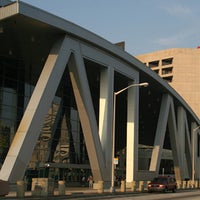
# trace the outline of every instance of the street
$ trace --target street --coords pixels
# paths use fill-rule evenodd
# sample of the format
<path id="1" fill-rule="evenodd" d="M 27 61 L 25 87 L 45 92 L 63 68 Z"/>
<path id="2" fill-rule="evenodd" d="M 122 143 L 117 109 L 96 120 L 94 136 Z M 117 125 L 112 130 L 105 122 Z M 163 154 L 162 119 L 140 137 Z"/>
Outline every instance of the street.
<path id="1" fill-rule="evenodd" d="M 179 190 L 175 193 L 170 192 L 162 193 L 149 193 L 145 192 L 141 193 L 124 192 L 126 193 L 118 192 L 114 193 L 114 194 L 106 192 L 101 194 L 95 193 L 89 193 L 75 192 L 70 195 L 57 196 L 59 195 L 44 197 L 34 197 L 26 196 L 25 199 L 40 200 L 44 199 L 55 200 L 104 200 L 102 199 L 109 200 L 124 200 L 122 199 L 129 200 L 200 200 L 200 189 L 195 189 L 197 190 Z M 14 200 L 19 198 L 17 198 L 12 196 L 8 196 L 6 197 L 1 197 L 1 199 L 10 200 Z"/>
<path id="2" fill-rule="evenodd" d="M 119 194 L 113 195 L 115 194 L 109 195 L 105 195 L 107 196 L 101 195 L 94 196 L 88 197 L 90 196 L 84 197 L 85 196 L 79 197 L 69 197 L 65 199 L 78 199 L 83 200 L 96 199 L 103 199 L 120 200 L 124 199 L 129 200 L 177 200 L 175 199 L 184 200 L 199 200 L 200 198 L 200 190 L 191 191 L 187 190 L 189 191 L 179 191 L 176 193 L 166 192 L 168 193 L 151 193 L 129 194 Z"/>
<path id="3" fill-rule="evenodd" d="M 172 192 L 166 193 L 150 193 L 152 194 L 146 193 L 142 195 L 134 196 L 125 197 L 124 199 L 129 200 L 160 200 L 162 199 L 167 200 L 173 200 L 178 199 L 183 200 L 187 199 L 194 200 L 200 199 L 200 191 L 198 190 L 199 191 L 195 191 L 189 192 L 191 191 L 184 192 L 170 193 Z M 113 198 L 115 200 L 122 199 L 124 198 Z"/>

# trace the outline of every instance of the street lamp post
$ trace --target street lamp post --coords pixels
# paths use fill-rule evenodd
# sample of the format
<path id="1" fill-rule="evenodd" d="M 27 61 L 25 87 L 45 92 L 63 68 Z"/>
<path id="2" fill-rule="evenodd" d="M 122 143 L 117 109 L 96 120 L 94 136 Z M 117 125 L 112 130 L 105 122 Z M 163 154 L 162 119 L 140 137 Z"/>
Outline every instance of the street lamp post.
<path id="1" fill-rule="evenodd" d="M 150 84 L 146 82 L 142 83 L 132 84 L 118 91 L 113 93 L 113 113 L 112 130 L 112 166 L 111 183 L 111 187 L 110 191 L 113 193 L 115 192 L 114 185 L 114 177 L 115 165 L 114 161 L 115 151 L 115 125 L 116 109 L 116 96 L 126 90 L 132 87 L 141 86 L 146 87 Z"/>
<path id="2" fill-rule="evenodd" d="M 192 184 L 194 188 L 195 171 L 195 147 L 194 142 L 195 144 L 195 139 L 194 135 L 196 131 L 200 128 L 200 126 L 199 126 L 195 128 L 194 127 L 192 134 Z"/>

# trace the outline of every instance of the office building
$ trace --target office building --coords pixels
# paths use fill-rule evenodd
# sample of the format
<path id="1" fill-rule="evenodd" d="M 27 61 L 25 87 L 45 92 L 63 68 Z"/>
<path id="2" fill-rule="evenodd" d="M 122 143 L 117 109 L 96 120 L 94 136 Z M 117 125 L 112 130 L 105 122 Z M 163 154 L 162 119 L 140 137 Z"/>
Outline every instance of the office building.
<path id="1" fill-rule="evenodd" d="M 200 117 L 200 59 L 200 48 L 174 48 L 170 49 L 153 52 L 137 56 L 137 58 L 147 65 L 146 66 L 150 68 L 156 73 L 170 84 L 186 101 L 191 107 L 198 117 Z"/>

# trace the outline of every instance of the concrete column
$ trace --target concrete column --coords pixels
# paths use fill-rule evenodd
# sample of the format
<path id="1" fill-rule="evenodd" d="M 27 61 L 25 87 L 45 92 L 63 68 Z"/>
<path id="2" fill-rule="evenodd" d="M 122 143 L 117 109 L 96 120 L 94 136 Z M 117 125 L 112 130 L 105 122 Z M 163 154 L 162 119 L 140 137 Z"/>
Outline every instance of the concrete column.
<path id="1" fill-rule="evenodd" d="M 121 185 L 120 189 L 121 187 L 121 192 L 125 192 L 126 190 L 126 182 L 125 181 L 121 181 Z"/>
<path id="2" fill-rule="evenodd" d="M 163 94 L 160 110 L 156 132 L 154 142 L 154 147 L 152 151 L 151 160 L 149 169 L 150 171 L 154 171 L 158 173 L 161 159 L 161 155 L 164 141 L 165 136 L 165 132 L 168 120 L 169 111 L 170 103 L 170 96 L 165 94 L 164 96 Z"/>
<path id="3" fill-rule="evenodd" d="M 22 179 L 21 181 L 17 181 L 17 197 L 19 198 L 23 198 L 25 195 L 25 183 Z"/>
<path id="4" fill-rule="evenodd" d="M 177 189 L 181 189 L 181 181 L 177 181 Z"/>
<path id="5" fill-rule="evenodd" d="M 194 185 L 194 188 L 198 188 L 198 183 L 195 179 L 194 183 L 193 187 Z"/>
<path id="6" fill-rule="evenodd" d="M 182 176 L 181 178 L 186 177 L 187 177 L 188 171 L 188 167 L 184 167 L 187 166 L 186 159 L 187 159 L 186 148 L 186 138 L 185 127 L 185 123 L 184 116 L 186 115 L 183 107 L 179 106 L 177 110 L 177 126 L 178 134 L 179 140 L 178 138 L 179 144 L 179 148 L 181 153 L 180 156 L 180 166 L 179 168 L 181 172 Z M 190 169 L 189 171 L 191 171 Z"/>
<path id="7" fill-rule="evenodd" d="M 38 182 L 34 181 L 32 181 L 32 196 L 38 196 L 36 197 L 41 196 L 42 191 L 42 187 Z"/>
<path id="8" fill-rule="evenodd" d="M 184 181 L 182 183 L 182 189 L 186 189 L 187 185 L 187 183 L 188 182 Z"/>
<path id="9" fill-rule="evenodd" d="M 148 191 L 149 182 L 150 184 L 151 182 L 152 181 L 147 181 L 146 184 L 146 188 L 144 188 Z"/>
<path id="10" fill-rule="evenodd" d="M 193 182 L 192 181 L 188 181 L 187 184 L 187 189 L 189 189 L 193 188 Z"/>
<path id="11" fill-rule="evenodd" d="M 127 139 L 126 162 L 126 181 L 128 182 L 132 182 L 134 179 L 136 171 L 137 173 L 138 167 L 138 119 L 139 112 L 138 107 L 139 95 L 139 91 L 138 87 L 133 87 L 128 90 L 128 94 L 127 99 L 128 97 L 127 108 Z"/>
<path id="12" fill-rule="evenodd" d="M 139 181 L 139 191 L 142 192 L 144 191 L 144 181 Z"/>
<path id="13" fill-rule="evenodd" d="M 60 180 L 59 182 L 58 180 L 58 194 L 61 195 L 65 195 L 65 189 L 66 189 L 65 185 L 65 181 Z"/>
<path id="14" fill-rule="evenodd" d="M 95 180 L 104 180 L 103 174 L 105 173 L 105 158 L 102 150 L 102 146 L 99 137 L 99 132 L 93 103 L 89 84 L 85 66 L 84 60 L 81 54 L 82 50 L 80 49 L 80 45 L 78 42 L 72 41 L 75 51 L 70 58 L 68 65 L 71 83 L 78 111 L 83 133 L 85 140 L 86 148 L 91 150 L 88 151 L 88 155 L 93 176 Z"/>
<path id="15" fill-rule="evenodd" d="M 133 181 L 131 187 L 131 191 L 134 191 L 132 192 L 136 191 L 136 181 Z"/>
<path id="16" fill-rule="evenodd" d="M 144 181 L 144 190 L 147 190 L 149 181 Z"/>
<path id="17" fill-rule="evenodd" d="M 49 178 L 33 178 L 32 181 L 32 192 L 33 196 L 44 196 L 53 195 L 54 193 L 54 180 Z"/>
<path id="18" fill-rule="evenodd" d="M 112 145 L 110 145 L 112 142 L 112 134 L 107 134 L 112 132 L 112 120 L 113 110 L 112 112 L 113 106 L 113 97 L 114 77 L 114 70 L 110 68 L 106 69 L 101 69 L 100 80 L 100 87 L 99 108 L 99 136 L 101 143 L 102 149 L 104 156 L 106 168 L 106 175 L 103 180 L 108 183 L 111 179 L 112 174 L 111 172 L 112 164 L 111 160 L 113 159 L 112 156 Z"/>
<path id="19" fill-rule="evenodd" d="M 103 187 L 104 183 L 103 181 L 98 181 L 98 193 L 103 193 L 104 191 Z"/>
<path id="20" fill-rule="evenodd" d="M 9 192 L 9 182 L 7 181 L 0 180 L 0 196 L 4 196 L 8 194 Z"/>

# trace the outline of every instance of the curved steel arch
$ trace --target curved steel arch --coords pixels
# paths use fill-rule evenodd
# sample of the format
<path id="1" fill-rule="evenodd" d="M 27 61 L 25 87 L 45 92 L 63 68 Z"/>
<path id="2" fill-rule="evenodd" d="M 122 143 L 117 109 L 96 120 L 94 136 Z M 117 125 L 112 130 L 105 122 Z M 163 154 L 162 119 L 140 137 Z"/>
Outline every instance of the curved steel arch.
<path id="1" fill-rule="evenodd" d="M 42 70 L 33 94 L 21 122 L 0 173 L 0 178 L 4 180 L 8 180 L 12 182 L 22 179 L 25 170 L 28 163 L 41 128 L 50 103 L 52 100 L 66 66 L 69 68 L 69 72 L 83 130 L 91 166 L 95 181 L 102 181 L 110 183 L 111 177 L 111 150 L 112 138 L 111 133 L 112 127 L 113 93 L 116 88 L 124 87 L 131 83 L 137 83 L 143 81 L 149 82 L 149 86 L 148 90 L 133 88 L 129 89 L 126 95 L 127 101 L 126 105 L 127 109 L 126 126 L 126 175 L 127 185 L 131 184 L 133 180 L 143 180 L 150 179 L 159 173 L 159 169 L 166 132 L 168 132 L 170 137 L 170 143 L 173 154 L 174 165 L 174 169 L 177 180 L 182 180 L 187 177 L 191 177 L 192 159 L 191 139 L 194 128 L 198 126 L 200 122 L 198 118 L 181 96 L 160 77 L 135 58 L 115 45 L 81 27 L 22 2 L 14 2 L 0 8 L 0 26 L 2 26 L 2 37 L 0 40 L 2 47 L 0 51 L 0 56 L 6 56 L 12 48 L 11 56 L 25 60 L 26 64 L 32 64 L 38 71 Z M 151 130 L 151 137 L 153 137 L 153 149 L 149 168 L 144 170 L 140 170 L 138 159 L 138 147 L 140 140 L 140 130 L 141 128 L 139 115 L 145 118 L 145 124 L 155 121 L 154 130 Z M 99 114 L 97 122 L 88 78 L 86 70 L 87 66 L 86 62 L 90 62 L 90 69 L 98 64 L 99 68 L 100 87 L 99 90 Z M 159 107 L 155 106 L 156 117 L 145 116 L 148 111 L 152 111 L 150 108 L 156 98 L 152 95 L 157 96 Z M 196 171 L 200 162 L 196 160 L 195 167 Z M 195 155 L 197 158 L 197 146 L 195 146 Z M 199 172 L 194 175 L 197 178 Z M 31 60 L 34 56 L 35 62 Z M 150 105 L 146 107 L 141 104 Z M 149 110 L 145 112 L 145 108 Z"/>

